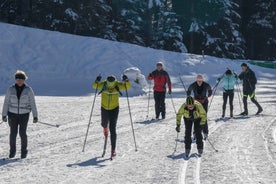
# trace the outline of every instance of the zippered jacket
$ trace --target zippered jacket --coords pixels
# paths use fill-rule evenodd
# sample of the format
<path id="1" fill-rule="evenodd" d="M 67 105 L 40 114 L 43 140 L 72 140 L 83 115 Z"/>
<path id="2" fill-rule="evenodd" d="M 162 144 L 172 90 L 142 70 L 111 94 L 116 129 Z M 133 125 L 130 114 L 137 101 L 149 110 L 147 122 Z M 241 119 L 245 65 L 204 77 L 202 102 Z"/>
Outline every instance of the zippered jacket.
<path id="1" fill-rule="evenodd" d="M 17 97 L 17 93 L 15 85 L 11 86 L 7 91 L 5 98 L 2 112 L 2 116 L 7 116 L 8 114 L 8 112 L 15 114 L 26 114 L 32 112 L 33 116 L 34 117 L 38 117 L 37 107 L 36 106 L 34 94 L 32 88 L 25 84 L 25 86 L 21 94 L 20 98 Z"/>
<path id="2" fill-rule="evenodd" d="M 234 90 L 235 83 L 240 81 L 239 79 L 235 79 L 237 78 L 233 75 L 232 74 L 229 78 L 225 73 L 221 79 L 222 84 L 223 82 L 223 91 L 225 92 L 230 90 Z"/>
<path id="3" fill-rule="evenodd" d="M 255 73 L 248 67 L 246 71 L 247 72 L 243 72 L 239 75 L 239 79 L 242 80 L 243 80 L 243 91 L 249 93 L 247 94 L 252 94 L 250 93 L 254 92 L 255 88 L 256 88 L 257 80 Z"/>
<path id="4" fill-rule="evenodd" d="M 172 88 L 172 86 L 170 78 L 167 72 L 163 70 L 160 71 L 156 70 L 154 71 L 148 76 L 148 80 L 154 80 L 154 88 L 153 86 L 154 91 L 161 92 L 166 92 L 166 84 L 167 84 L 170 91 Z"/>
<path id="5" fill-rule="evenodd" d="M 190 111 L 188 108 L 187 104 L 185 103 L 181 106 L 177 114 L 176 124 L 179 125 L 181 124 L 181 118 L 183 117 L 188 120 L 193 121 L 200 119 L 200 125 L 204 125 L 206 123 L 207 117 L 206 111 L 205 111 L 203 107 L 199 102 L 195 101 L 195 106 L 194 110 Z"/>
<path id="6" fill-rule="evenodd" d="M 93 87 L 95 89 L 101 90 L 101 105 L 104 109 L 108 110 L 112 110 L 118 107 L 119 105 L 119 97 L 120 91 L 118 90 L 124 90 L 129 89 L 131 85 L 129 81 L 125 82 L 120 82 L 116 81 L 116 83 L 113 88 L 108 88 L 106 85 L 106 79 L 105 81 L 99 82 L 94 82 Z"/>

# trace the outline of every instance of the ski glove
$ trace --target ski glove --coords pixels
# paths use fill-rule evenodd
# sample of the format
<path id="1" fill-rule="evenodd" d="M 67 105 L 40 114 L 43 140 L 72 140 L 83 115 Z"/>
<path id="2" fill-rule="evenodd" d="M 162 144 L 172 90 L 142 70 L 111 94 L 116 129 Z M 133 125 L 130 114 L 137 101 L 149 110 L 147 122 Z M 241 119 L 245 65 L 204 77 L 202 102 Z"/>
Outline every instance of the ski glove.
<path id="1" fill-rule="evenodd" d="M 33 123 L 37 123 L 38 122 L 38 118 L 36 117 L 34 117 L 33 122 Z"/>
<path id="2" fill-rule="evenodd" d="M 238 77 L 237 73 L 234 72 L 234 75 L 237 80 L 238 78 Z"/>
<path id="3" fill-rule="evenodd" d="M 169 88 L 168 94 L 171 94 L 172 92 L 171 88 L 170 90 Z"/>
<path id="4" fill-rule="evenodd" d="M 220 76 L 218 79 L 217 77 L 217 81 L 220 81 L 221 80 Z"/>
<path id="5" fill-rule="evenodd" d="M 180 125 L 177 125 L 176 130 L 179 134 L 180 131 Z"/>
<path id="6" fill-rule="evenodd" d="M 97 76 L 96 81 L 96 82 L 100 82 L 102 77 L 101 76 Z"/>
<path id="7" fill-rule="evenodd" d="M 124 76 L 123 74 L 122 79 L 124 82 L 128 81 L 128 78 L 125 74 Z"/>
<path id="8" fill-rule="evenodd" d="M 7 117 L 5 116 L 3 116 L 2 119 L 3 122 L 7 122 Z"/>
<path id="9" fill-rule="evenodd" d="M 153 77 L 152 73 L 149 73 L 149 77 L 153 78 L 151 77 Z"/>

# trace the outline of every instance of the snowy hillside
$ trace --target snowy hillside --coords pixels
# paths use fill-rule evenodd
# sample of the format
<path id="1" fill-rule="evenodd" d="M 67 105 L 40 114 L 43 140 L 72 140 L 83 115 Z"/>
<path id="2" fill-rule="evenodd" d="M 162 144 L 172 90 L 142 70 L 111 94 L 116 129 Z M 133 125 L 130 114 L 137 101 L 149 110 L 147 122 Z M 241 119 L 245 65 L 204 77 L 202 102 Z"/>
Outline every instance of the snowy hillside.
<path id="1" fill-rule="evenodd" d="M 118 146 L 116 159 L 112 161 L 101 156 L 104 139 L 100 122 L 100 97 L 97 98 L 85 152 L 81 152 L 89 117 L 93 95 L 84 96 L 93 92 L 91 85 L 96 76 L 100 73 L 104 76 L 114 74 L 119 78 L 125 69 L 132 67 L 138 67 L 145 76 L 155 68 L 156 61 L 162 60 L 171 76 L 173 84 L 173 101 L 177 110 L 183 102 L 185 95 L 184 90 L 179 80 L 180 73 L 186 85 L 194 80 L 195 74 L 202 73 L 213 87 L 217 76 L 221 75 L 228 67 L 240 73 L 240 61 L 234 61 L 218 58 L 176 53 L 150 49 L 128 44 L 108 41 L 94 38 L 80 37 L 59 33 L 33 29 L 4 24 L 0 24 L 0 91 L 3 95 L 7 87 L 13 83 L 12 74 L 18 69 L 24 69 L 29 76 L 29 82 L 37 95 L 37 102 L 40 120 L 47 123 L 60 124 L 59 128 L 30 123 L 28 128 L 29 142 L 29 154 L 27 159 L 16 161 L 12 160 L 0 161 L 0 169 L 1 183 L 33 183 L 37 184 L 56 183 L 68 184 L 73 183 L 104 183 L 108 184 L 157 183 L 167 184 L 186 183 L 206 184 L 217 183 L 258 183 L 267 184 L 276 183 L 276 70 L 251 66 L 255 71 L 258 77 L 258 83 L 256 92 L 258 100 L 264 109 L 263 116 L 252 116 L 256 110 L 255 106 L 249 101 L 249 111 L 250 115 L 248 119 L 232 119 L 228 121 L 215 121 L 221 114 L 222 99 L 220 90 L 216 95 L 208 115 L 210 131 L 210 140 L 219 152 L 214 151 L 207 141 L 202 158 L 196 158 L 196 147 L 193 143 L 191 158 L 186 161 L 183 156 L 184 148 L 183 137 L 185 132 L 182 124 L 177 151 L 174 152 L 176 135 L 175 128 L 175 115 L 170 97 L 166 99 L 167 110 L 166 120 L 157 122 L 151 120 L 154 116 L 154 103 L 151 97 L 149 118 L 147 118 L 147 95 L 138 96 L 141 92 L 132 91 L 130 102 L 138 148 L 135 153 L 130 123 L 127 101 L 125 97 L 120 98 L 120 111 L 118 123 Z M 7 124 L 3 122 L 0 126 L 0 158 L 7 157 L 9 150 L 9 129 Z M 241 113 L 237 92 L 234 101 L 234 114 Z M 2 106 L 4 97 L 0 96 L 0 109 Z M 19 149 L 16 157 L 20 156 Z M 227 107 L 227 116 L 230 108 Z M 18 147 L 20 142 L 18 138 Z"/>
<path id="2" fill-rule="evenodd" d="M 190 82 L 194 79 L 194 75 L 199 72 L 207 76 L 211 83 L 215 82 L 215 77 L 221 75 L 226 67 L 232 68 L 237 71 L 240 71 L 239 62 L 233 62 L 230 60 L 223 60 L 208 56 L 203 59 L 202 56 L 176 53 L 151 49 L 129 44 L 125 44 L 94 38 L 76 36 L 54 32 L 33 29 L 0 23 L 0 78 L 3 82 L 0 86 L 0 93 L 4 94 L 7 87 L 13 82 L 12 75 L 18 69 L 24 69 L 29 76 L 29 82 L 33 87 L 37 95 L 50 95 L 73 96 L 84 95 L 92 93 L 91 84 L 99 73 L 105 76 L 113 74 L 119 78 L 124 70 L 129 67 L 138 67 L 142 72 L 142 74 L 146 75 L 155 68 L 156 61 L 164 61 L 166 68 L 171 75 L 176 86 L 179 85 L 178 74 L 185 76 L 185 81 Z M 265 78 L 265 73 L 260 71 L 256 74 Z"/>

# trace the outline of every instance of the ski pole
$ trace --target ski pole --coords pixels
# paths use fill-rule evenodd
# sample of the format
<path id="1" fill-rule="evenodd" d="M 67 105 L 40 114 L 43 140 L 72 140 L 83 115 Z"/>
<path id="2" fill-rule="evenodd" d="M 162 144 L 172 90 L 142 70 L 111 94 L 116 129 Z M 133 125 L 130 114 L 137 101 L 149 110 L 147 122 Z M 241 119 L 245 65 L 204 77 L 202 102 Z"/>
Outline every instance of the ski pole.
<path id="1" fill-rule="evenodd" d="M 94 108 L 94 106 L 97 94 L 98 88 L 98 82 L 96 88 L 93 101 L 90 115 L 88 124 L 85 138 L 83 146 L 83 148 L 82 152 L 86 151 L 85 150 L 85 147 L 86 143 L 89 130 L 89 129 L 91 122 L 92 116 Z M 101 74 L 98 75 L 101 76 Z"/>
<path id="2" fill-rule="evenodd" d="M 52 124 L 39 121 L 38 122 L 38 123 L 49 126 L 53 127 L 57 127 L 57 128 L 61 125 L 55 124 L 56 125 Z"/>
<path id="3" fill-rule="evenodd" d="M 125 82 L 125 87 L 127 99 L 128 107 L 129 111 L 130 119 L 132 130 L 133 136 L 135 147 L 135 151 L 137 151 L 137 147 L 135 135 L 133 124 L 131 111 L 130 106 L 128 92 L 127 87 Z"/>
<path id="4" fill-rule="evenodd" d="M 207 140 L 213 149 L 217 152 L 218 152 L 218 151 L 210 141 L 208 137 Z"/>
<path id="5" fill-rule="evenodd" d="M 170 95 L 172 104 L 175 114 L 177 114 L 174 103 L 173 98 L 171 93 Z"/>
<path id="6" fill-rule="evenodd" d="M 181 77 L 180 73 L 179 72 L 179 77 L 181 82 L 186 94 L 187 94 L 187 92 L 184 82 Z"/>
<path id="7" fill-rule="evenodd" d="M 147 119 L 149 115 L 149 111 L 150 99 L 150 94 L 151 84 L 151 80 L 149 83 L 149 88 L 148 97 L 148 101 L 147 114 Z"/>
<path id="8" fill-rule="evenodd" d="M 174 152 L 178 151 L 177 150 L 178 141 L 179 133 L 177 131 L 177 136 L 175 140 L 175 147 Z"/>
<path id="9" fill-rule="evenodd" d="M 220 82 L 221 81 L 217 82 L 213 89 L 214 89 L 214 92 L 209 105 L 208 109 L 210 109 L 212 102 L 217 90 L 218 86 Z"/>
<path id="10" fill-rule="evenodd" d="M 240 108 L 242 113 L 242 107 L 241 103 L 242 97 L 239 85 L 240 84 L 236 83 L 237 87 L 238 96 Z"/>

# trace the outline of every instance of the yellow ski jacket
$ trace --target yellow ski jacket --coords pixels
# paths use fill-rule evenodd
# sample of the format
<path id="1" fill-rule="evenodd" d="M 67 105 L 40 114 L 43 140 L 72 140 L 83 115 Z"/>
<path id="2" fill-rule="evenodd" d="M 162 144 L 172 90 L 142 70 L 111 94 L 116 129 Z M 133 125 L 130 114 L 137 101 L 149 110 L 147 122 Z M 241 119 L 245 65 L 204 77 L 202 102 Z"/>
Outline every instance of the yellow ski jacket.
<path id="1" fill-rule="evenodd" d="M 206 123 L 207 117 L 206 111 L 205 111 L 203 107 L 199 102 L 195 101 L 195 107 L 193 111 L 193 116 L 195 117 L 191 117 L 186 103 L 183 104 L 180 108 L 177 114 L 176 123 L 178 125 L 182 124 L 181 123 L 181 119 L 183 115 L 184 117 L 185 118 L 193 120 L 200 119 L 201 119 L 200 124 L 200 125 L 204 125 Z"/>
<path id="2" fill-rule="evenodd" d="M 123 82 L 116 81 L 116 84 L 111 88 L 107 87 L 106 83 L 106 79 L 105 81 L 99 82 L 94 82 L 93 87 L 95 89 L 97 89 L 101 91 L 101 105 L 104 109 L 108 110 L 112 110 L 118 107 L 119 105 L 119 96 L 120 90 L 125 90 L 130 88 L 130 86 L 131 86 L 129 81 L 123 83 Z"/>

